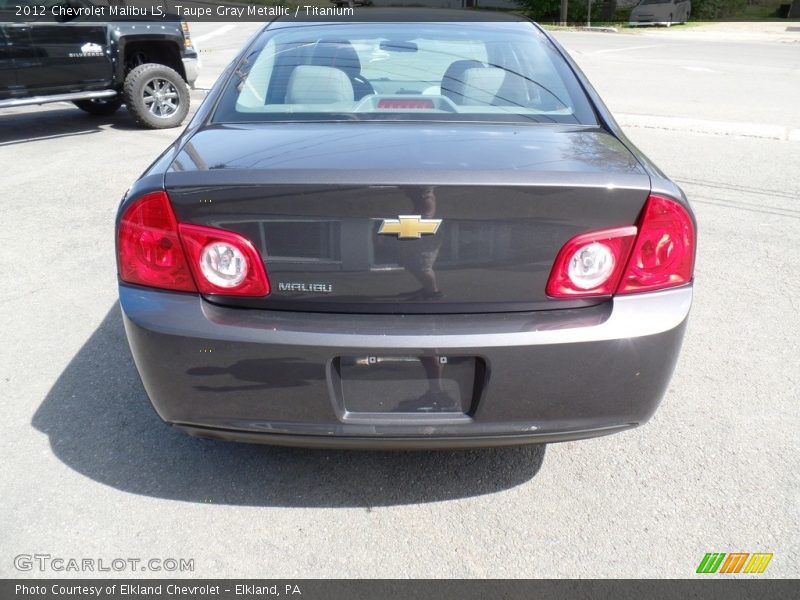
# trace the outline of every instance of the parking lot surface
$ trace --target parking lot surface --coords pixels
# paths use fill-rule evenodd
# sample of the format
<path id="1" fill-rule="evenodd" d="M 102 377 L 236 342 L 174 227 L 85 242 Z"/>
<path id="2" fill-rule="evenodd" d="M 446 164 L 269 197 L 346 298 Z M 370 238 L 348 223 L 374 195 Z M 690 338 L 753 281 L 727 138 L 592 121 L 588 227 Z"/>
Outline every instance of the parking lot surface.
<path id="1" fill-rule="evenodd" d="M 773 552 L 766 576 L 797 576 L 800 557 L 800 377 L 798 373 L 800 206 L 800 140 L 792 132 L 800 128 L 800 53 L 794 44 L 565 32 L 556 35 L 582 66 L 636 144 L 687 191 L 698 217 L 699 239 L 695 302 L 684 347 L 672 384 L 656 417 L 644 427 L 607 438 L 541 447 L 456 452 L 376 453 L 297 450 L 197 440 L 163 426 L 149 405 L 130 358 L 117 305 L 113 226 L 117 204 L 125 189 L 180 132 L 137 130 L 123 110 L 113 117 L 93 118 L 67 104 L 0 111 L 0 220 L 3 230 L 0 258 L 5 286 L 0 301 L 0 394 L 4 409 L 0 435 L 3 475 L 0 479 L 0 576 L 89 576 L 93 573 L 18 571 L 13 557 L 38 552 L 66 558 L 194 558 L 193 573 L 111 572 L 105 575 L 190 575 L 206 577 L 692 577 L 705 552 Z M 194 24 L 205 65 L 198 87 L 208 87 L 256 24 Z"/>

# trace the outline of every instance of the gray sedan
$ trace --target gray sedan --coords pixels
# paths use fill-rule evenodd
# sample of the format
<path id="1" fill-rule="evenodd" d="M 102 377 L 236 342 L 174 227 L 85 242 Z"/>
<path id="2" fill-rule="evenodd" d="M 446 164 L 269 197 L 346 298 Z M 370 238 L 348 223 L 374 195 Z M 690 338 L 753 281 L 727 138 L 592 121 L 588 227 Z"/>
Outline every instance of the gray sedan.
<path id="1" fill-rule="evenodd" d="M 120 302 L 134 360 L 154 408 L 165 422 L 200 437 L 292 445 L 401 448 L 482 446 L 561 441 L 610 434 L 645 423 L 655 411 L 669 383 L 683 338 L 692 299 L 696 223 L 683 192 L 629 142 L 574 62 L 548 34 L 530 21 L 502 15 L 428 13 L 419 21 L 374 9 L 369 22 L 274 21 L 248 44 L 220 78 L 186 130 L 131 187 L 120 205 L 116 225 Z"/>

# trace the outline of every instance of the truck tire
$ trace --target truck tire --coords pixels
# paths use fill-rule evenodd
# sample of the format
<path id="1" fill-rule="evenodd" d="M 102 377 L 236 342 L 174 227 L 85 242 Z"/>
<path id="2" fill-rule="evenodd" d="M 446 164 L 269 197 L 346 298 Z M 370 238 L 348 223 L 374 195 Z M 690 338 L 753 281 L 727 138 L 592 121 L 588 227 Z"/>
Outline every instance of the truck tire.
<path id="1" fill-rule="evenodd" d="M 108 99 L 80 100 L 73 102 L 76 107 L 92 115 L 99 116 L 107 116 L 116 112 L 122 106 L 122 99 L 118 97 Z"/>
<path id="2" fill-rule="evenodd" d="M 144 127 L 156 129 L 176 127 L 181 124 L 188 114 L 190 98 L 188 85 L 176 71 L 164 65 L 152 63 L 147 63 L 136 67 L 129 72 L 125 79 L 123 90 L 123 97 L 128 110 L 136 122 Z"/>

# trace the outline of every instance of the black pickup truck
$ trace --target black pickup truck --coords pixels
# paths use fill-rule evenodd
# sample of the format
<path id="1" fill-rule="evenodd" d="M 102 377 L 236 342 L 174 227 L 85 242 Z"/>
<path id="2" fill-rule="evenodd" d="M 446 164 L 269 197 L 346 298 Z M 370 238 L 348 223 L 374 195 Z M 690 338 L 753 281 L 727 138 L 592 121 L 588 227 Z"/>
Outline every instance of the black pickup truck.
<path id="1" fill-rule="evenodd" d="M 187 116 L 190 101 L 189 88 L 197 78 L 199 65 L 198 56 L 190 38 L 188 25 L 179 19 L 137 20 L 126 16 L 116 0 L 70 0 L 0 0 L 0 108 L 68 101 L 90 114 L 110 115 L 124 103 L 135 121 L 148 128 L 165 128 L 179 126 Z M 96 13 L 98 5 L 104 7 L 100 14 L 112 17 L 98 19 Z"/>

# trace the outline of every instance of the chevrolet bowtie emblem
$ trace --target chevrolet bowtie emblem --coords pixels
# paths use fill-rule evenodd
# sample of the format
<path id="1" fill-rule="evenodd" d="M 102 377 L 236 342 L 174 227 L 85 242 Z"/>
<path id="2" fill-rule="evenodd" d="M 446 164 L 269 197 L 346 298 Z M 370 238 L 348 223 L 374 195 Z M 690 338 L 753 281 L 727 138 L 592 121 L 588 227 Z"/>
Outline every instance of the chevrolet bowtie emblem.
<path id="1" fill-rule="evenodd" d="M 400 239 L 418 239 L 423 235 L 432 235 L 436 233 L 442 221 L 441 219 L 427 219 L 423 218 L 419 215 L 401 215 L 396 219 L 384 219 L 377 234 L 388 235 L 396 235 Z"/>

